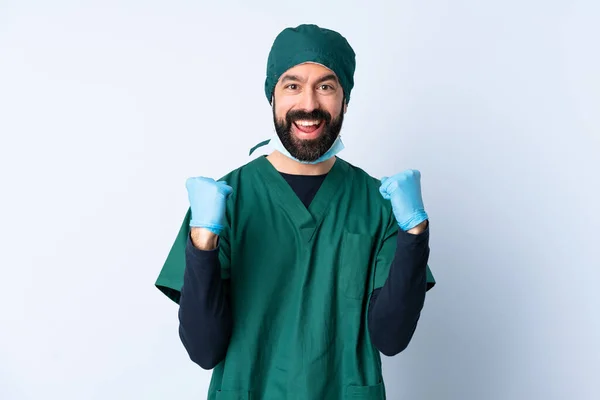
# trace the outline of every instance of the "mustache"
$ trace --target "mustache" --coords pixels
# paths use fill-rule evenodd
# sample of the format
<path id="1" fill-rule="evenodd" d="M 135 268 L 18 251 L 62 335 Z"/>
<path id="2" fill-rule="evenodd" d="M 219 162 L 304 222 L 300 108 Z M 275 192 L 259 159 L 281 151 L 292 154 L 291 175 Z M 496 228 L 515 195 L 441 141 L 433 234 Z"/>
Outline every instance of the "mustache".
<path id="1" fill-rule="evenodd" d="M 302 110 L 295 110 L 289 111 L 286 115 L 286 123 L 290 124 L 295 121 L 300 120 L 324 120 L 328 124 L 330 123 L 332 118 L 330 113 L 321 109 L 315 109 L 309 112 Z"/>

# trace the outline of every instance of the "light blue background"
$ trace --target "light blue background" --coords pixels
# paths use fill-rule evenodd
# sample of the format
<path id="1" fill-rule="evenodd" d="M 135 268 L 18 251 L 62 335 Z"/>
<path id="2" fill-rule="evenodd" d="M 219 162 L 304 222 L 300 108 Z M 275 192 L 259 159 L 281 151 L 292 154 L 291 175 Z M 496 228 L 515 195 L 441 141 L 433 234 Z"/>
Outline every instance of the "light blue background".
<path id="1" fill-rule="evenodd" d="M 186 177 L 193 175 L 220 176 L 246 162 L 248 149 L 272 133 L 271 111 L 262 91 L 266 60 L 274 36 L 285 27 L 309 21 L 343 32 L 357 52 L 356 83 L 343 131 L 347 149 L 340 155 L 378 177 L 410 168 L 421 169 L 425 204 L 431 218 L 431 265 L 439 284 L 430 294 L 413 342 L 402 355 L 384 360 L 389 399 L 516 400 L 600 399 L 600 296 L 598 289 L 600 262 L 600 98 L 599 3 L 595 1 L 375 1 L 369 6 L 357 1 L 251 2 L 145 1 L 0 1 L 0 270 L 0 399 L 13 400 L 203 399 L 211 376 L 188 360 L 177 334 L 177 307 L 152 286 L 187 209 Z"/>

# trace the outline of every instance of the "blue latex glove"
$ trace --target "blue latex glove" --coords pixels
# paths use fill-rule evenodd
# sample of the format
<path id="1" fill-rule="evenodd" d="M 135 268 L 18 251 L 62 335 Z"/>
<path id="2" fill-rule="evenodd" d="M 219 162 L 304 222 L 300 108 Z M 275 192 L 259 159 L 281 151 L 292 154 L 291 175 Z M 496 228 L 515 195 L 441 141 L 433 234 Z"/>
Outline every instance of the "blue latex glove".
<path id="1" fill-rule="evenodd" d="M 425 211 L 422 198 L 420 181 L 421 175 L 418 170 L 406 170 L 391 177 L 386 177 L 382 178 L 379 190 L 384 198 L 391 201 L 393 212 L 399 226 L 402 230 L 407 231 L 413 228 L 429 218 Z"/>
<path id="2" fill-rule="evenodd" d="M 191 215 L 190 226 L 205 228 L 218 235 L 224 230 L 226 201 L 233 190 L 226 182 L 218 182 L 211 178 L 199 177 L 187 178 L 186 185 L 191 211 Z"/>

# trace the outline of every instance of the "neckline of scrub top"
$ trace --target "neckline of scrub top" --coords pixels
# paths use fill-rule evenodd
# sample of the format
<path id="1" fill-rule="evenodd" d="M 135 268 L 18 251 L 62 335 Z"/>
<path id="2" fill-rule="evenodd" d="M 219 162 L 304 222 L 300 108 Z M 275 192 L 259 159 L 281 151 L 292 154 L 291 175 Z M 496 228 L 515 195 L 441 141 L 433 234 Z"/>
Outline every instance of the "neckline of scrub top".
<path id="1" fill-rule="evenodd" d="M 273 190 L 280 205 L 287 213 L 301 231 L 306 240 L 310 241 L 326 215 L 329 209 L 344 192 L 344 187 L 349 186 L 352 179 L 352 175 L 347 173 L 349 166 L 345 161 L 337 157 L 331 169 L 328 173 L 308 208 L 302 202 L 282 175 L 276 169 L 264 155 L 256 159 L 259 171 L 267 183 L 268 189 Z"/>

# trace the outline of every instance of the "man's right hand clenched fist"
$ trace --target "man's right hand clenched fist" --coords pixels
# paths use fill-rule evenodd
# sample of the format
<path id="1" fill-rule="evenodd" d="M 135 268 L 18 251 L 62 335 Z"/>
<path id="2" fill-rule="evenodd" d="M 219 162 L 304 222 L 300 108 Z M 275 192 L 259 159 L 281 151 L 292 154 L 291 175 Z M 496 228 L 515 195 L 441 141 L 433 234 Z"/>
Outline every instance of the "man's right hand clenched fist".
<path id="1" fill-rule="evenodd" d="M 226 182 L 218 182 L 211 178 L 201 177 L 192 177 L 187 179 L 186 184 L 191 211 L 190 227 L 194 227 L 205 228 L 219 236 L 224 227 L 226 201 L 233 190 Z"/>

